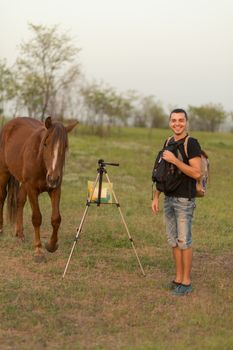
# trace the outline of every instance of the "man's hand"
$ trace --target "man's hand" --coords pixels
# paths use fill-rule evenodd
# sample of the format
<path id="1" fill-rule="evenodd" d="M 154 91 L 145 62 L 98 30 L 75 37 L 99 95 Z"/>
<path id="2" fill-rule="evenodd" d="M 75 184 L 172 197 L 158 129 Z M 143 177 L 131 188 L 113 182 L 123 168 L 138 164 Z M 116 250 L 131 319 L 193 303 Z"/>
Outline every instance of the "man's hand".
<path id="1" fill-rule="evenodd" d="M 185 164 L 182 160 L 178 159 L 173 153 L 167 150 L 166 149 L 163 153 L 163 154 L 162 158 L 166 161 L 173 164 L 179 168 L 184 174 L 196 180 L 200 178 L 201 174 L 201 159 L 199 156 L 191 159 L 189 159 L 189 164 Z"/>
<path id="2" fill-rule="evenodd" d="M 156 214 L 158 213 L 159 209 L 159 197 L 155 195 L 155 196 L 152 202 L 152 211 Z"/>
<path id="3" fill-rule="evenodd" d="M 165 150 L 163 153 L 162 158 L 166 161 L 173 164 L 176 164 L 177 159 L 176 157 L 171 151 Z"/>

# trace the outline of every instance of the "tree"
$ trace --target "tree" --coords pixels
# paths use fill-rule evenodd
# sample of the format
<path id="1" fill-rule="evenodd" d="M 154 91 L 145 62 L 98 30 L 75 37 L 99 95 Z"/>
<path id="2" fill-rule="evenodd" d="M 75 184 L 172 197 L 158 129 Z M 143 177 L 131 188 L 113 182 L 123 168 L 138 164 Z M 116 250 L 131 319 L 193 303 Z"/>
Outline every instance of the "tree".
<path id="1" fill-rule="evenodd" d="M 29 24 L 29 28 L 33 34 L 32 39 L 26 43 L 22 43 L 20 49 L 20 55 L 17 60 L 17 67 L 21 96 L 25 106 L 28 107 L 29 115 L 34 116 L 40 112 L 42 121 L 46 113 L 53 114 L 53 109 L 56 99 L 56 95 L 62 88 L 66 87 L 74 82 L 81 72 L 77 63 L 77 57 L 80 50 L 74 46 L 70 37 L 66 34 L 60 34 L 58 25 L 48 27 L 40 25 Z"/>
<path id="2" fill-rule="evenodd" d="M 84 102 L 88 110 L 88 118 L 89 123 L 97 125 L 101 125 L 108 124 L 106 125 L 120 124 L 127 125 L 127 121 L 131 114 L 130 115 L 132 108 L 130 96 L 125 96 L 116 92 L 113 88 L 108 86 L 104 86 L 100 83 L 93 83 L 82 87 L 81 92 L 84 99 Z"/>
<path id="3" fill-rule="evenodd" d="M 165 126 L 166 124 L 166 113 L 165 113 L 161 103 L 160 102 L 155 100 L 155 96 L 152 95 L 148 96 L 140 97 L 135 91 L 134 93 L 134 104 L 133 121 L 133 125 L 139 127 L 161 128 Z"/>
<path id="4" fill-rule="evenodd" d="M 188 107 L 188 112 L 190 123 L 190 125 L 193 130 L 208 131 L 214 132 L 219 130 L 220 125 L 224 122 L 226 117 L 226 113 L 223 108 L 222 105 L 218 104 L 207 104 L 199 107 L 191 106 Z"/>
<path id="5" fill-rule="evenodd" d="M 166 115 L 162 106 L 160 102 L 155 101 L 155 97 L 153 96 L 145 96 L 142 101 L 143 113 L 147 122 L 147 125 L 152 128 L 161 128 L 165 126 L 166 124 Z"/>
<path id="6" fill-rule="evenodd" d="M 15 84 L 13 72 L 7 66 L 6 61 L 2 60 L 0 62 L 0 114 L 3 114 L 4 112 L 5 107 L 5 103 L 11 100 L 15 97 Z"/>

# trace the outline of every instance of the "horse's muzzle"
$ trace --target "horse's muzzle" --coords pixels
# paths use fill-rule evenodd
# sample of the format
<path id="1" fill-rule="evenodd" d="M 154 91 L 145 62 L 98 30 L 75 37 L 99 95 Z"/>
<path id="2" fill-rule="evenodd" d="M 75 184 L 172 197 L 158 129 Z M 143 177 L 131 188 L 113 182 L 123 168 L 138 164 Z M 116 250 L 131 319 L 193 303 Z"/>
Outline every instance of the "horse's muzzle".
<path id="1" fill-rule="evenodd" d="M 47 175 L 46 180 L 47 184 L 49 188 L 57 188 L 61 183 L 61 178 L 62 177 L 58 176 L 56 178 L 50 175 Z"/>

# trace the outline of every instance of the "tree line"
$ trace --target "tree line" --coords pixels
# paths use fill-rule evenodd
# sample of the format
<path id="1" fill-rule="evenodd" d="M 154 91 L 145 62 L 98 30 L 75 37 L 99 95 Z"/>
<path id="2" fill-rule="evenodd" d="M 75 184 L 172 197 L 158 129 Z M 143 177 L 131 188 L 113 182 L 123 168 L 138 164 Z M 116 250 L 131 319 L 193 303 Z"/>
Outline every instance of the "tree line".
<path id="1" fill-rule="evenodd" d="M 23 112 L 29 116 L 43 120 L 49 114 L 59 119 L 70 118 L 77 118 L 84 123 L 100 129 L 106 126 L 118 125 L 154 128 L 162 128 L 167 126 L 167 115 L 161 102 L 154 96 L 143 96 L 136 91 L 132 90 L 121 93 L 114 88 L 102 82 L 87 82 L 81 71 L 79 60 L 80 48 L 76 47 L 72 39 L 67 33 L 61 32 L 58 25 L 50 27 L 42 25 L 29 24 L 29 29 L 31 33 L 31 40 L 21 43 L 18 57 L 13 67 L 9 67 L 5 59 L 0 59 L 0 115 L 5 115 L 7 108 L 11 107 L 11 112 L 13 116 Z M 221 104 L 206 104 L 199 106 L 188 106 L 188 114 L 192 130 L 218 131 L 228 115 Z"/>

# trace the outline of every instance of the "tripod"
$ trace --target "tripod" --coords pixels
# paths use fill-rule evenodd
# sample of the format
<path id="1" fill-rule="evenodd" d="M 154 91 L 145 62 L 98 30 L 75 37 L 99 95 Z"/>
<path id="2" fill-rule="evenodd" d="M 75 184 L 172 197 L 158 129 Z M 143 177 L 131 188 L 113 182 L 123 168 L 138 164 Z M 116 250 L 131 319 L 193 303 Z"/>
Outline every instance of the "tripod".
<path id="1" fill-rule="evenodd" d="M 97 204 L 97 206 L 100 206 L 101 202 L 101 196 L 103 176 L 105 173 L 105 175 L 110 186 L 111 186 L 111 184 L 106 168 L 107 165 L 114 166 L 119 166 L 119 164 L 115 163 L 108 163 L 104 162 L 101 158 L 98 162 L 97 176 L 93 186 L 92 190 L 87 199 L 86 206 L 86 207 L 76 234 L 72 248 L 67 262 L 64 270 L 62 278 L 64 278 L 66 273 L 72 256 L 80 234 L 81 233 L 88 210 L 91 204 Z M 115 201 L 115 203 L 114 203 L 117 207 L 124 225 L 136 257 L 140 268 L 143 275 L 145 276 L 145 272 L 144 271 L 138 255 L 132 238 L 130 234 L 126 223 L 121 210 L 120 205 L 115 194 L 114 190 L 112 188 L 112 194 Z M 98 196 L 97 201 L 93 202 L 92 200 L 94 192 L 97 187 L 97 183 L 98 185 Z"/>

